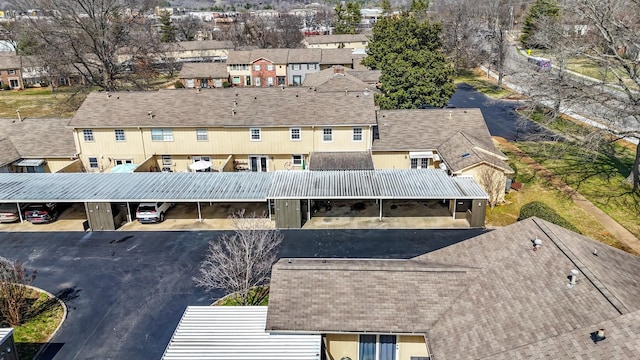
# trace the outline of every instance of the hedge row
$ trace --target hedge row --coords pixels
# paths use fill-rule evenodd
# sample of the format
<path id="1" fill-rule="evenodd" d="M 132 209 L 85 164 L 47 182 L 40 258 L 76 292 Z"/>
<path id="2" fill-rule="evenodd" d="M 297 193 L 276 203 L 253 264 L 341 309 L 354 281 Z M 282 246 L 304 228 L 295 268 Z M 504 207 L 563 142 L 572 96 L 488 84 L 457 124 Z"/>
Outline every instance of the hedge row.
<path id="1" fill-rule="evenodd" d="M 580 232 L 577 228 L 562 217 L 553 209 L 544 203 L 539 201 L 535 201 L 526 204 L 520 208 L 520 214 L 518 220 L 522 220 L 531 217 L 535 216 L 575 232 L 580 234 Z"/>

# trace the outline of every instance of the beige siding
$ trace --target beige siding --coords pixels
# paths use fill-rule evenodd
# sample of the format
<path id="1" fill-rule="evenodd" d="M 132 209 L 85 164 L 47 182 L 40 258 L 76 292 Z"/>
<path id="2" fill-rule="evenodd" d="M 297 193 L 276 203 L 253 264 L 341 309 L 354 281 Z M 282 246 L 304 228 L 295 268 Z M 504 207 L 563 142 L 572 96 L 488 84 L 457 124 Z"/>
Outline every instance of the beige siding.
<path id="1" fill-rule="evenodd" d="M 62 169 L 74 163 L 74 160 L 68 159 L 45 159 L 46 163 L 45 168 L 46 171 L 52 173 L 58 172 Z"/>
<path id="2" fill-rule="evenodd" d="M 341 359 L 344 357 L 349 357 L 354 360 L 357 359 L 358 351 L 358 335 L 344 334 L 326 334 L 327 351 L 331 354 L 332 359 Z"/>
<path id="3" fill-rule="evenodd" d="M 502 184 L 503 190 L 506 185 L 506 181 L 507 177 L 503 172 L 485 164 L 480 164 L 480 165 L 467 169 L 459 174 L 466 176 L 472 176 L 478 184 L 484 188 L 483 181 L 482 177 L 484 177 L 482 173 L 485 169 L 489 171 L 493 172 L 493 176 L 497 176 L 493 180 Z M 505 198 L 505 191 L 501 191 L 498 198 L 498 202 L 503 202 Z"/>
<path id="4" fill-rule="evenodd" d="M 412 356 L 419 357 L 427 357 L 428 353 L 424 336 L 398 336 L 399 352 L 398 356 L 398 360 L 410 360 Z"/>
<path id="5" fill-rule="evenodd" d="M 373 152 L 372 157 L 375 169 L 410 169 L 410 162 L 408 152 Z"/>
<path id="6" fill-rule="evenodd" d="M 285 64 L 277 64 L 279 65 L 274 65 L 276 70 L 276 76 L 286 76 L 287 74 L 287 65 Z"/>

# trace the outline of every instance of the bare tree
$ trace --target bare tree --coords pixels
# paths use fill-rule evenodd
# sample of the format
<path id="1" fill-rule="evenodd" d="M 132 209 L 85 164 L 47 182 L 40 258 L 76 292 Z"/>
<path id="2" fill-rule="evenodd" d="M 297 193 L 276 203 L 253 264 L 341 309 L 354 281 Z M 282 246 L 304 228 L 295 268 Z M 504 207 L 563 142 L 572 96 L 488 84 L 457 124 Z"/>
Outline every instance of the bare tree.
<path id="1" fill-rule="evenodd" d="M 28 17 L 20 20 L 26 22 L 29 37 L 37 42 L 39 55 L 52 60 L 51 68 L 55 66 L 73 66 L 85 79 L 89 85 L 111 90 L 140 84 L 137 79 L 122 63 L 147 63 L 157 49 L 160 41 L 157 32 L 152 27 L 145 15 L 154 4 L 154 0 L 106 0 L 102 1 L 84 0 L 14 0 L 19 9 L 41 9 L 44 16 Z"/>
<path id="2" fill-rule="evenodd" d="M 488 195 L 488 204 L 492 210 L 497 205 L 504 202 L 505 189 L 506 185 L 506 177 L 503 171 L 502 171 L 490 166 L 484 166 L 477 173 L 478 182 Z"/>
<path id="3" fill-rule="evenodd" d="M 505 75 L 505 65 L 507 53 L 510 46 L 508 33 L 512 26 L 512 18 L 513 7 L 510 0 L 491 0 L 483 3 L 482 8 L 482 17 L 486 23 L 487 31 L 487 39 L 490 45 L 489 62 L 489 68 L 493 65 L 498 75 L 498 85 L 502 85 L 502 82 Z"/>
<path id="4" fill-rule="evenodd" d="M 0 314 L 6 323 L 10 326 L 18 326 L 22 324 L 23 316 L 27 310 L 29 289 L 26 285 L 30 285 L 35 279 L 36 275 L 36 271 L 30 272 L 25 269 L 22 263 L 17 260 L 12 261 L 0 256 Z"/>
<path id="5" fill-rule="evenodd" d="M 270 278 L 272 265 L 277 261 L 277 253 L 284 236 L 277 230 L 273 229 L 268 219 L 255 217 L 255 214 L 248 216 L 242 211 L 232 216 L 235 231 L 232 235 L 223 234 L 217 240 L 209 242 L 209 250 L 200 268 L 200 275 L 193 278 L 197 285 L 209 291 L 217 289 L 223 289 L 235 296 L 240 305 L 258 305 L 268 294 L 268 285 Z"/>
<path id="6" fill-rule="evenodd" d="M 173 22 L 176 32 L 176 36 L 177 40 L 182 41 L 191 41 L 196 40 L 196 35 L 197 37 L 199 31 L 206 32 L 202 20 L 196 17 L 188 16 L 188 17 L 177 19 Z"/>

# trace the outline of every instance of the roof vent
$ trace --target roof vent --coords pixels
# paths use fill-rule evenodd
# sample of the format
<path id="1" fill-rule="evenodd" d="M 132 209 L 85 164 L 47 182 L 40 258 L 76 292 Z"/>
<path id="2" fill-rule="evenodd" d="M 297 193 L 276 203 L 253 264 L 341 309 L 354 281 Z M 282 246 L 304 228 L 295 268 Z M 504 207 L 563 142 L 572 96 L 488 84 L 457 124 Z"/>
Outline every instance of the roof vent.
<path id="1" fill-rule="evenodd" d="M 153 111 L 148 111 L 148 115 L 150 119 L 153 119 L 154 116 Z"/>
<path id="2" fill-rule="evenodd" d="M 108 90 L 106 93 L 107 98 L 110 98 L 111 96 L 110 92 Z"/>
<path id="3" fill-rule="evenodd" d="M 605 333 L 605 329 L 601 328 L 596 331 L 590 334 L 591 336 L 592 341 L 597 344 L 599 342 L 606 339 Z"/>
<path id="4" fill-rule="evenodd" d="M 470 153 L 465 153 L 461 155 L 461 158 L 466 158 L 470 156 Z"/>
<path id="5" fill-rule="evenodd" d="M 300 97 L 298 96 L 300 95 L 296 94 L 296 98 Z"/>
<path id="6" fill-rule="evenodd" d="M 449 117 L 451 120 L 452 116 L 452 112 L 453 111 L 449 110 Z"/>
<path id="7" fill-rule="evenodd" d="M 234 109 L 232 109 L 231 112 L 231 116 L 234 116 L 236 114 L 236 110 Z"/>
<path id="8" fill-rule="evenodd" d="M 531 241 L 533 245 L 533 251 L 536 251 L 540 249 L 542 245 L 542 240 L 536 237 L 532 240 Z"/>
<path id="9" fill-rule="evenodd" d="M 197 94 L 201 93 L 200 92 L 200 88 L 197 88 L 196 91 Z"/>
<path id="10" fill-rule="evenodd" d="M 598 256 L 597 249 L 594 249 L 593 251 L 593 255 L 596 256 Z"/>
<path id="11" fill-rule="evenodd" d="M 237 106 L 238 102 L 237 104 L 237 100 L 234 100 L 233 103 L 234 106 Z"/>
<path id="12" fill-rule="evenodd" d="M 369 94 L 369 90 L 367 89 L 365 89 L 363 93 L 365 95 L 363 96 L 368 96 Z"/>
<path id="13" fill-rule="evenodd" d="M 579 271 L 575 269 L 573 269 L 572 268 L 571 273 L 569 276 L 569 286 L 572 287 L 576 285 L 577 279 L 578 274 L 579 276 Z"/>

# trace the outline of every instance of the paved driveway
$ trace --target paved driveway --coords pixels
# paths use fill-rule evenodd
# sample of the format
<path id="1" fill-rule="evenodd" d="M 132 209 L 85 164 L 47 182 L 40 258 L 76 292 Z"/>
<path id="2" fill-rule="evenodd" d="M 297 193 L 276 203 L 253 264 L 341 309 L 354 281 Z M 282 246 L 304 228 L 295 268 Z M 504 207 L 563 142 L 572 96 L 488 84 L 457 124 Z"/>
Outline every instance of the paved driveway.
<path id="1" fill-rule="evenodd" d="M 196 274 L 209 240 L 218 237 L 219 232 L 186 232 L 116 232 L 0 233 L 0 255 L 25 262 L 27 267 L 39 271 L 35 284 L 63 298 L 69 309 L 68 317 L 43 359 L 159 359 L 187 305 L 203 305 L 211 303 L 211 296 L 194 287 L 191 278 Z M 461 229 L 457 230 L 285 230 L 285 239 L 281 251 L 281 257 L 332 257 L 407 258 L 434 250 L 479 234 L 482 229 Z"/>

